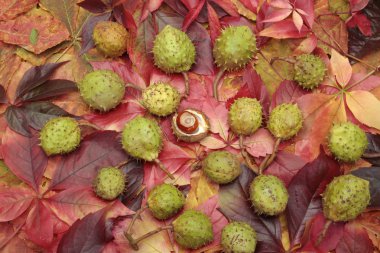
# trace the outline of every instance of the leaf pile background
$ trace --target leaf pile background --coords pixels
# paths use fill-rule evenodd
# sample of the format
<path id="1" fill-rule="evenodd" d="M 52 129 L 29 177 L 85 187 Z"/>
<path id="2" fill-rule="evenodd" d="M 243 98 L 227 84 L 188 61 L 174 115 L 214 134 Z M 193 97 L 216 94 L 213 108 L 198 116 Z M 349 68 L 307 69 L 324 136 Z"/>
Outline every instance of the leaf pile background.
<path id="1" fill-rule="evenodd" d="M 185 209 L 200 209 L 212 219 L 215 239 L 211 244 L 194 251 L 183 250 L 174 241 L 171 232 L 161 232 L 140 243 L 140 252 L 221 252 L 220 239 L 221 229 L 231 220 L 244 220 L 254 227 L 258 236 L 257 252 L 330 252 L 371 253 L 380 251 L 380 107 L 380 44 L 380 3 L 374 0 L 230 0 L 30 0 L 12 1 L 0 0 L 0 160 L 0 252 L 132 252 L 124 233 L 135 212 L 145 205 L 147 194 L 155 185 L 164 182 L 176 183 L 186 196 Z M 99 69 L 114 70 L 123 80 L 143 89 L 158 81 L 168 81 L 182 93 L 185 89 L 182 74 L 167 75 L 154 66 L 151 52 L 155 35 L 167 24 L 186 31 L 196 47 L 197 61 L 189 73 L 190 95 L 181 101 L 179 109 L 193 108 L 201 111 L 210 119 L 211 133 L 200 142 L 191 144 L 179 141 L 172 133 L 170 117 L 157 118 L 164 133 L 164 146 L 159 158 L 175 178 L 174 182 L 153 163 L 133 160 L 125 153 L 120 142 L 120 132 L 128 121 L 147 112 L 140 102 L 141 92 L 128 86 L 122 104 L 108 113 L 98 113 L 89 109 L 80 98 L 77 84 L 87 72 Z M 244 138 L 243 145 L 251 159 L 252 165 L 242 158 L 239 139 L 228 127 L 228 110 L 233 101 L 241 97 L 257 98 L 262 103 L 265 119 L 274 107 L 285 102 L 298 103 L 304 118 L 303 128 L 295 138 L 281 143 L 275 159 L 264 173 L 278 176 L 286 184 L 290 196 L 286 211 L 278 217 L 257 216 L 249 201 L 248 186 L 256 175 L 256 165 L 273 153 L 275 140 L 264 124 L 257 132 Z M 350 173 L 370 181 L 371 199 L 369 208 L 355 220 L 345 223 L 334 223 L 329 227 L 323 240 L 317 241 L 327 222 L 322 213 L 321 196 L 327 184 L 336 176 Z M 219 89 L 220 102 L 212 97 L 212 84 L 218 71 L 212 56 L 212 46 L 225 26 L 248 25 L 256 34 L 259 53 L 245 69 L 225 74 Z M 328 132 L 333 123 L 351 121 L 366 131 L 369 142 L 366 158 L 352 164 L 339 163 L 333 159 L 326 143 Z M 47 157 L 39 145 L 39 131 L 48 120 L 58 116 L 71 116 L 80 122 L 83 137 L 79 148 L 68 155 Z M 240 157 L 243 174 L 231 184 L 220 186 L 210 181 L 199 168 L 202 160 L 210 151 L 225 149 Z M 104 20 L 114 20 L 124 25 L 130 33 L 127 53 L 118 58 L 105 58 L 94 47 L 92 32 L 96 23 Z M 293 65 L 285 61 L 270 62 L 278 58 L 290 58 L 305 53 L 312 53 L 321 57 L 328 67 L 328 75 L 315 91 L 304 90 L 293 81 Z M 127 190 L 118 200 L 104 201 L 95 195 L 92 188 L 97 171 L 102 167 L 119 165 L 127 177 Z M 172 220 L 158 221 L 148 212 L 144 212 L 133 227 L 133 235 L 137 237 L 157 228 L 170 224 Z"/>

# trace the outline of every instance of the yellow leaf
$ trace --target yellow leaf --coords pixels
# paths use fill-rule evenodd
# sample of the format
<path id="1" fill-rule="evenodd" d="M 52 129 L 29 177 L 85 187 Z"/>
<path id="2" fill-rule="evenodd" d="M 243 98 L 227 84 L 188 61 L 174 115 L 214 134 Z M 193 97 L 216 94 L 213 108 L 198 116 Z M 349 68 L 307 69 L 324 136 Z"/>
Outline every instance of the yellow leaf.
<path id="1" fill-rule="evenodd" d="M 347 104 L 349 108 L 356 118 L 362 123 L 368 126 L 373 128 L 380 129 L 380 119 L 379 115 L 380 101 L 371 93 L 367 91 L 353 91 L 349 93 L 348 92 L 346 98 Z"/>
<path id="2" fill-rule="evenodd" d="M 194 173 L 193 172 L 192 178 L 190 183 L 191 185 L 191 189 L 189 193 L 188 194 L 186 202 L 185 209 L 189 209 L 198 207 L 199 205 L 203 203 L 216 194 L 217 194 L 219 189 L 218 184 L 213 183 L 204 175 L 202 170 L 200 170 Z"/>

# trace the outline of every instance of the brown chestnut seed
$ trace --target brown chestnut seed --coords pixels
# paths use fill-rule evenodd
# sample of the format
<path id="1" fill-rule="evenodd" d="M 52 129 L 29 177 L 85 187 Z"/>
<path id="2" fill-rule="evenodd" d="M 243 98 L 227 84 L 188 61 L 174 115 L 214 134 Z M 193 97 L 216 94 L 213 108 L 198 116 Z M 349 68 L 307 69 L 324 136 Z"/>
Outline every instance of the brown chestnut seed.
<path id="1" fill-rule="evenodd" d="M 200 140 L 207 136 L 210 126 L 207 117 L 203 113 L 193 109 L 187 109 L 174 115 L 172 119 L 172 126 L 174 134 L 176 135 L 178 139 L 188 142 L 195 142 Z"/>

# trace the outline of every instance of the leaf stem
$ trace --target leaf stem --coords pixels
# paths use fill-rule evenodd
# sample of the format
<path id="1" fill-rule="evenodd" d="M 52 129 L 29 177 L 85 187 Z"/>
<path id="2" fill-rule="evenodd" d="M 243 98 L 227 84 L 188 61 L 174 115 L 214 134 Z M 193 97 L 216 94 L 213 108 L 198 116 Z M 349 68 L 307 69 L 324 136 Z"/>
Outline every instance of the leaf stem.
<path id="1" fill-rule="evenodd" d="M 380 158 L 380 153 L 365 153 L 361 156 L 364 158 Z"/>
<path id="2" fill-rule="evenodd" d="M 130 245 L 134 250 L 139 250 L 138 243 L 143 240 L 147 238 L 164 230 L 172 230 L 173 228 L 173 226 L 171 225 L 166 226 L 160 227 L 147 233 L 136 239 L 135 239 L 128 233 L 125 234 L 126 238 L 127 238 Z"/>
<path id="3" fill-rule="evenodd" d="M 142 91 L 143 89 L 141 87 L 137 86 L 136 85 L 131 83 L 128 83 L 124 86 L 129 87 L 135 89 L 139 91 Z"/>
<path id="4" fill-rule="evenodd" d="M 183 77 L 185 82 L 185 95 L 184 97 L 190 96 L 189 95 L 190 90 L 189 85 L 189 78 L 187 72 L 182 72 Z"/>
<path id="5" fill-rule="evenodd" d="M 103 130 L 94 124 L 86 122 L 81 122 L 77 125 L 81 126 L 85 126 L 93 128 L 97 130 Z"/>
<path id="6" fill-rule="evenodd" d="M 129 160 L 126 160 L 116 165 L 115 167 L 119 169 L 123 166 L 129 163 Z"/>
<path id="7" fill-rule="evenodd" d="M 130 223 L 125 233 L 125 234 L 129 234 L 129 235 L 131 234 L 131 230 L 134 224 L 137 219 L 148 207 L 149 206 L 145 206 L 145 207 L 140 208 L 134 215 L 131 222 Z"/>
<path id="8" fill-rule="evenodd" d="M 293 59 L 287 58 L 277 57 L 273 57 L 270 61 L 270 65 L 274 65 L 272 64 L 276 61 L 283 61 L 291 64 L 295 64 L 296 61 Z"/>
<path id="9" fill-rule="evenodd" d="M 276 142 L 275 142 L 272 154 L 265 157 L 264 161 L 260 164 L 259 169 L 259 174 L 261 175 L 264 170 L 272 163 L 276 156 L 280 142 L 281 142 L 281 138 L 277 138 Z"/>
<path id="10" fill-rule="evenodd" d="M 158 165 L 160 169 L 168 175 L 170 179 L 174 180 L 175 179 L 173 175 L 169 172 L 163 163 L 158 159 L 158 158 L 153 161 Z"/>
<path id="11" fill-rule="evenodd" d="M 352 88 L 359 84 L 367 79 L 376 72 L 378 71 L 379 67 L 376 67 L 376 69 L 372 70 L 365 76 L 361 79 L 356 82 L 348 87 L 347 90 Z"/>
<path id="12" fill-rule="evenodd" d="M 274 66 L 271 65 L 271 61 L 268 60 L 264 54 L 260 51 L 258 51 L 258 52 L 269 65 L 276 74 L 281 80 L 282 81 L 286 80 L 282 77 L 282 76 L 277 70 Z"/>
<path id="13" fill-rule="evenodd" d="M 327 220 L 327 221 L 324 225 L 323 229 L 321 233 L 318 237 L 316 242 L 316 246 L 318 246 L 322 241 L 325 237 L 329 228 L 332 223 L 332 221 L 331 220 Z"/>
<path id="14" fill-rule="evenodd" d="M 218 72 L 216 76 L 215 77 L 213 84 L 213 95 L 215 99 L 219 101 L 218 86 L 219 83 L 221 78 L 223 75 L 225 71 L 225 70 L 221 68 Z"/>
<path id="15" fill-rule="evenodd" d="M 250 157 L 245 148 L 244 145 L 243 141 L 244 139 L 243 135 L 240 135 L 239 138 L 239 145 L 241 152 L 243 158 L 246 164 L 251 170 L 257 174 L 258 173 L 258 169 L 256 165 L 252 163 Z"/>

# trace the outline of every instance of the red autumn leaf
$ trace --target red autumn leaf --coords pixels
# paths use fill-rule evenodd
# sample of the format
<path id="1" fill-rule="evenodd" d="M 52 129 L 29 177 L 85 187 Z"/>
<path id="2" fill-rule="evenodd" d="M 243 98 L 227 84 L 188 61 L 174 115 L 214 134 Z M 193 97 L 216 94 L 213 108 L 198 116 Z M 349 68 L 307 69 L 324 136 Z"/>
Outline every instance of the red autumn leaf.
<path id="1" fill-rule="evenodd" d="M 367 16 L 359 12 L 359 13 L 354 14 L 350 20 L 347 23 L 348 28 L 353 28 L 358 27 L 358 28 L 362 34 L 363 34 L 366 36 L 371 36 L 372 34 L 371 22 L 370 21 Z"/>
<path id="2" fill-rule="evenodd" d="M 0 21 L 6 20 L 10 20 L 23 13 L 28 11 L 34 7 L 38 2 L 38 0 L 27 0 L 15 1 L 1 0 L 0 2 L 0 6 L 2 6 L 2 8 L 0 11 Z"/>
<path id="3" fill-rule="evenodd" d="M 306 225 L 317 213 L 321 211 L 321 193 L 323 193 L 325 186 L 331 181 L 333 177 L 339 175 L 339 164 L 334 160 L 322 153 L 317 159 L 310 163 L 305 165 L 293 178 L 288 187 L 289 197 L 289 201 L 287 206 L 286 213 L 288 224 L 290 239 L 292 246 L 294 246 L 301 242 L 301 236 L 302 236 Z"/>
<path id="4" fill-rule="evenodd" d="M 221 238 L 221 233 L 223 228 L 228 224 L 228 220 L 226 218 L 217 208 L 219 207 L 218 202 L 218 197 L 219 196 L 215 195 L 199 206 L 196 209 L 206 214 L 210 219 L 213 225 L 213 227 L 214 239 L 212 243 L 204 247 L 198 249 L 194 251 L 191 252 L 194 253 L 200 253 L 212 248 L 215 246 L 220 244 Z"/>
<path id="5" fill-rule="evenodd" d="M 105 130 L 110 130 L 121 131 L 126 123 L 138 115 L 143 115 L 146 111 L 144 107 L 136 101 L 131 101 L 127 103 L 123 103 L 116 108 L 105 115 L 95 112 L 84 116 L 85 119 L 91 122 Z"/>
<path id="6" fill-rule="evenodd" d="M 221 31 L 221 25 L 217 14 L 213 7 L 207 2 L 208 20 L 209 20 L 210 28 L 210 35 L 212 43 L 214 44 L 216 38 L 220 35 Z"/>
<path id="7" fill-rule="evenodd" d="M 6 133 L 2 141 L 2 149 L 4 160 L 7 165 L 13 173 L 21 179 L 28 184 L 37 192 L 39 191 L 39 186 L 46 167 L 48 159 L 44 152 L 39 145 L 39 139 L 35 131 L 30 138 L 22 136 L 7 128 Z"/>
<path id="8" fill-rule="evenodd" d="M 188 184 L 190 179 L 190 172 L 189 167 L 187 163 L 191 158 L 190 154 L 180 147 L 168 141 L 164 141 L 163 148 L 159 155 L 159 159 L 165 166 L 168 170 L 170 172 L 174 175 L 176 179 L 176 183 L 182 185 Z M 144 183 L 148 190 L 158 184 L 163 182 L 167 177 L 165 173 L 159 168 L 157 164 L 153 163 L 146 163 L 144 167 Z"/>
<path id="9" fill-rule="evenodd" d="M 202 110 L 206 115 L 209 119 L 210 123 L 210 131 L 214 133 L 219 134 L 222 138 L 223 140 L 227 140 L 229 127 L 228 122 L 228 112 L 224 104 L 216 101 L 214 98 L 208 97 L 203 104 L 202 109 Z"/>
<path id="10" fill-rule="evenodd" d="M 321 234 L 327 221 L 322 213 L 318 213 L 313 219 L 310 224 L 307 232 L 303 238 L 303 247 L 299 250 L 302 252 L 313 252 L 322 253 L 329 252 L 335 249 L 339 243 L 343 235 L 344 231 L 344 223 L 340 222 L 332 223 L 328 228 L 322 241 L 317 245 L 317 241 Z"/>
<path id="11" fill-rule="evenodd" d="M 81 145 L 77 150 L 61 159 L 56 165 L 54 174 L 51 182 L 50 189 L 67 189 L 74 186 L 91 186 L 98 170 L 106 166 L 115 166 L 122 162 L 128 161 L 128 157 L 122 148 L 118 135 L 118 133 L 111 131 L 104 131 L 100 132 L 96 132 L 87 136 L 81 141 Z"/>
<path id="12" fill-rule="evenodd" d="M 279 151 L 277 154 L 275 159 L 269 167 L 265 170 L 265 174 L 267 174 L 274 175 L 278 177 L 287 185 L 288 185 L 294 176 L 298 173 L 301 168 L 305 165 L 306 161 L 302 159 L 302 158 L 291 153 L 289 153 L 285 151 Z"/>
<path id="13" fill-rule="evenodd" d="M 98 197 L 96 195 L 91 187 L 73 187 L 63 191 L 56 194 L 49 198 L 48 198 L 46 202 L 51 210 L 55 215 L 68 224 L 72 225 L 76 220 L 81 219 L 88 214 L 95 212 L 103 208 L 107 205 L 107 202 L 102 200 Z"/>
<path id="14" fill-rule="evenodd" d="M 350 2 L 351 11 L 354 12 L 356 12 L 363 9 L 365 7 L 366 7 L 369 2 L 369 0 L 352 0 L 348 1 Z"/>
<path id="15" fill-rule="evenodd" d="M 303 113 L 304 122 L 303 123 L 303 127 L 296 138 L 297 140 L 295 148 L 295 154 L 303 158 L 307 161 L 312 161 L 318 156 L 320 149 L 320 145 L 326 141 L 326 137 L 331 126 L 336 116 L 337 108 L 339 105 L 339 100 L 337 103 L 330 95 L 320 94 L 308 94 L 299 98 L 297 102 Z"/>
<path id="16" fill-rule="evenodd" d="M 52 212 L 45 206 L 44 201 L 38 200 L 36 199 L 34 202 L 32 207 L 28 215 L 25 226 L 25 231 L 28 236 L 28 238 L 37 244 L 44 247 L 48 247 L 52 243 L 53 239 L 53 223 Z"/>
<path id="17" fill-rule="evenodd" d="M 198 16 L 204 5 L 206 1 L 207 0 L 199 0 L 199 1 L 195 7 L 189 10 L 188 14 L 185 17 L 182 26 L 182 30 L 185 31 L 187 30 L 190 25 Z"/>
<path id="18" fill-rule="evenodd" d="M 18 217 L 28 209 L 32 202 L 35 197 L 32 192 L 29 188 L 13 187 L 6 189 L 2 188 L 0 192 L 0 222 L 12 221 Z"/>
<path id="19" fill-rule="evenodd" d="M 266 28 L 258 33 L 259 36 L 263 36 L 268 37 L 279 39 L 294 38 L 301 38 L 306 36 L 308 32 L 308 29 L 303 26 L 301 30 L 302 31 L 299 31 L 292 20 L 287 19 L 282 21 L 275 23 L 267 28 Z"/>
<path id="20" fill-rule="evenodd" d="M 243 142 L 246 149 L 248 153 L 255 157 L 264 157 L 268 154 L 272 154 L 273 153 L 273 149 L 274 143 L 275 142 L 274 138 L 269 131 L 263 128 L 260 128 L 253 134 L 247 137 L 245 137 Z"/>
<path id="21" fill-rule="evenodd" d="M 343 236 L 338 244 L 336 249 L 336 253 L 344 253 L 348 252 L 355 253 L 373 253 L 374 249 L 373 245 L 368 235 L 366 230 L 356 222 L 350 222 L 345 225 L 344 230 Z"/>
<path id="22" fill-rule="evenodd" d="M 286 81 L 281 82 L 280 86 L 277 88 L 272 98 L 271 105 L 272 109 L 273 108 L 283 103 L 293 103 L 300 97 L 308 93 L 307 92 L 307 91 L 298 85 L 296 82 L 292 81 L 284 80 Z"/>
<path id="23" fill-rule="evenodd" d="M 233 98 L 228 99 L 226 105 L 228 109 L 235 100 L 242 97 L 247 97 L 256 98 L 261 104 L 263 108 L 264 114 L 268 113 L 270 103 L 270 99 L 268 91 L 265 86 L 261 78 L 253 68 L 248 67 L 244 70 L 243 77 L 243 81 L 244 85 Z"/>
<path id="24" fill-rule="evenodd" d="M 316 49 L 318 40 L 316 36 L 313 34 L 309 34 L 297 47 L 294 51 L 295 56 L 296 55 L 305 54 L 310 54 Z"/>
<path id="25" fill-rule="evenodd" d="M 87 10 L 93 13 L 102 13 L 106 11 L 107 11 L 108 8 L 106 4 L 101 0 L 85 0 L 76 4 Z"/>
<path id="26" fill-rule="evenodd" d="M 161 5 L 163 2 L 163 0 L 147 0 L 149 1 L 145 1 L 142 13 L 140 18 L 140 22 L 142 22 L 148 17 L 149 13 L 156 11 Z"/>
<path id="27" fill-rule="evenodd" d="M 27 50 L 31 51 L 38 54 L 68 39 L 69 37 L 69 33 L 63 24 L 52 16 L 51 14 L 41 9 L 33 9 L 25 15 L 20 16 L 15 19 L 0 22 L 0 40 L 10 44 L 13 44 L 21 46 Z M 38 33 L 36 41 L 30 41 L 31 33 Z"/>

